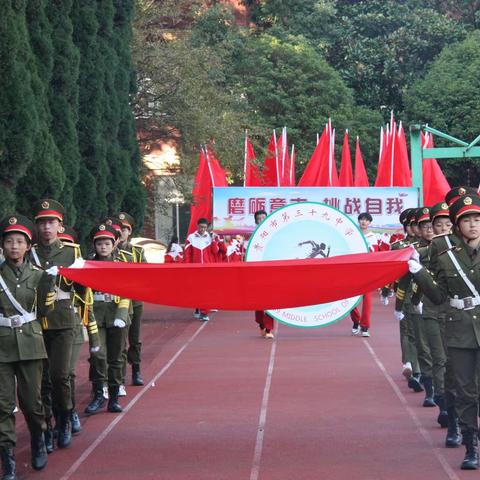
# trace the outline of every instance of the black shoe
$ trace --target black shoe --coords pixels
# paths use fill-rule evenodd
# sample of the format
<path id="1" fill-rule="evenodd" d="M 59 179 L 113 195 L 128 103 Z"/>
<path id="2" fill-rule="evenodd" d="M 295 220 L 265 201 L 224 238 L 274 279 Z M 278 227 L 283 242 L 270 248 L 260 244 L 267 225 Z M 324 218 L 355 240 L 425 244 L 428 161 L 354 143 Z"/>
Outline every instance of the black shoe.
<path id="1" fill-rule="evenodd" d="M 3 469 L 3 473 L 2 480 L 17 480 L 16 471 L 16 465 L 14 457 L 14 452 L 12 447 L 0 447 L 0 451 L 1 461 Z"/>
<path id="2" fill-rule="evenodd" d="M 70 418 L 70 411 L 66 411 L 68 412 L 63 412 L 59 415 L 58 420 L 59 420 L 58 445 L 59 448 L 66 448 L 71 445 L 72 437 L 72 430 Z"/>
<path id="3" fill-rule="evenodd" d="M 31 436 L 31 464 L 33 469 L 38 470 L 42 470 L 46 465 L 48 456 L 45 444 L 44 437 L 43 433 L 39 433 Z"/>
<path id="4" fill-rule="evenodd" d="M 123 411 L 123 410 L 118 401 L 118 397 L 119 387 L 118 385 L 114 386 L 109 386 L 109 397 L 107 410 L 112 413 L 119 413 Z"/>
<path id="5" fill-rule="evenodd" d="M 84 413 L 87 415 L 92 415 L 96 413 L 102 409 L 105 405 L 106 398 L 103 395 L 103 386 L 97 385 L 94 391 L 94 397 L 92 401 L 88 405 L 85 409 Z"/>
<path id="6" fill-rule="evenodd" d="M 144 381 L 140 373 L 140 365 L 138 364 L 133 364 L 132 367 L 132 384 L 135 386 L 142 386 L 144 385 Z"/>
<path id="7" fill-rule="evenodd" d="M 462 442 L 462 438 L 456 416 L 454 407 L 448 407 L 447 410 L 448 420 L 447 433 L 445 443 L 446 448 L 456 448 L 460 446 Z"/>
<path id="8" fill-rule="evenodd" d="M 448 413 L 446 407 L 445 399 L 443 394 L 439 394 L 434 396 L 434 400 L 439 409 L 439 414 L 437 418 L 437 422 L 441 427 L 442 428 L 447 428 L 448 426 Z"/>
<path id="9" fill-rule="evenodd" d="M 475 470 L 479 468 L 478 447 L 478 443 L 477 432 L 468 431 L 463 434 L 463 443 L 466 448 L 466 453 L 463 461 L 461 465 L 461 470 Z"/>
<path id="10" fill-rule="evenodd" d="M 424 391 L 424 389 L 421 384 L 418 377 L 414 375 L 412 375 L 408 380 L 408 387 L 418 393 Z"/>
<path id="11" fill-rule="evenodd" d="M 421 381 L 425 390 L 425 398 L 423 402 L 423 407 L 434 407 L 437 405 L 436 404 L 434 400 L 434 395 L 433 382 L 431 377 L 424 377 L 422 374 Z"/>
<path id="12" fill-rule="evenodd" d="M 44 440 L 46 448 L 47 453 L 49 454 L 53 452 L 55 447 L 55 437 L 54 430 L 51 423 L 51 419 L 48 419 L 46 423 L 47 425 L 46 431 L 44 433 Z"/>
<path id="13" fill-rule="evenodd" d="M 75 409 L 72 409 L 70 413 L 70 418 L 72 429 L 72 435 L 74 435 L 80 433 L 81 429 L 81 423 L 78 414 Z"/>

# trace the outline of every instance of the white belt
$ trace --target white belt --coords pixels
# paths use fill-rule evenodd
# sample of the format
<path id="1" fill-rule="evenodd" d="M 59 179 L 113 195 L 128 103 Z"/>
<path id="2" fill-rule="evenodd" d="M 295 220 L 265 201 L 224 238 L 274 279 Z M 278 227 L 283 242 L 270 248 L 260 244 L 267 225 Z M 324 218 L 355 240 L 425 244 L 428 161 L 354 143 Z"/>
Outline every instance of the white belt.
<path id="1" fill-rule="evenodd" d="M 0 326 L 14 328 L 20 327 L 24 324 L 31 322 L 36 319 L 36 313 L 29 313 L 22 315 L 15 315 L 8 317 L 6 317 L 0 314 Z"/>
<path id="2" fill-rule="evenodd" d="M 70 300 L 71 298 L 71 294 L 70 292 L 66 292 L 61 289 L 57 289 L 56 291 L 56 295 L 55 300 Z"/>
<path id="3" fill-rule="evenodd" d="M 457 309 L 462 310 L 470 310 L 474 308 L 476 306 L 480 305 L 480 297 L 466 297 L 462 299 L 454 298 L 450 298 L 449 301 L 451 306 Z"/>
<path id="4" fill-rule="evenodd" d="M 93 295 L 93 300 L 96 301 L 107 302 L 111 302 L 115 299 L 114 298 L 113 296 L 109 294 L 104 294 L 96 293 L 94 294 Z"/>

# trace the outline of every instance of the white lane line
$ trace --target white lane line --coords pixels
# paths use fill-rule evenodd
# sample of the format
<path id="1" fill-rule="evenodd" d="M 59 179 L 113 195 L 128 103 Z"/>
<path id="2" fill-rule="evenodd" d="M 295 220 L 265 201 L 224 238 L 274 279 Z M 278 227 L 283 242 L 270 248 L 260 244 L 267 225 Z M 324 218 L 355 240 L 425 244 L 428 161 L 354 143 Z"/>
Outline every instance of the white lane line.
<path id="1" fill-rule="evenodd" d="M 278 332 L 280 323 L 278 321 L 275 337 L 273 341 L 271 350 L 263 396 L 260 413 L 255 447 L 251 471 L 250 480 L 258 480 L 259 475 L 265 429 L 267 414 L 270 389 L 271 385 L 276 353 Z"/>
<path id="2" fill-rule="evenodd" d="M 146 392 L 151 388 L 151 384 L 156 382 L 175 362 L 178 358 L 206 326 L 209 322 L 204 322 L 197 330 L 153 378 L 140 391 L 127 405 L 124 409 L 122 413 L 118 414 L 114 420 L 102 431 L 96 439 L 82 454 L 78 459 L 60 479 L 61 480 L 67 480 L 76 472 L 89 456 L 115 427 Z"/>
<path id="3" fill-rule="evenodd" d="M 420 420 L 413 409 L 409 406 L 405 397 L 398 387 L 369 343 L 365 338 L 364 340 L 364 344 L 379 368 L 410 416 L 419 432 L 431 448 L 436 458 L 441 465 L 447 476 L 451 480 L 460 480 L 445 458 L 441 453 L 441 450 L 435 446 L 433 441 L 429 433 L 422 425 Z"/>

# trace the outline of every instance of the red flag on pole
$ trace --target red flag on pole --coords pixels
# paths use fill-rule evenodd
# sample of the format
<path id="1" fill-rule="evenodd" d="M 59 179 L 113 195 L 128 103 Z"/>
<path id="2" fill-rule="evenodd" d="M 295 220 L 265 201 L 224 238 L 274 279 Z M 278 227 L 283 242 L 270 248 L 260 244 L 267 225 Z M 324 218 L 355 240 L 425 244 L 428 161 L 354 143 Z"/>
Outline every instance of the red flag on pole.
<path id="1" fill-rule="evenodd" d="M 194 232 L 197 227 L 197 221 L 201 218 L 206 218 L 210 223 L 212 214 L 212 177 L 203 148 L 200 150 L 199 161 L 199 165 L 195 176 L 193 189 L 192 192 L 192 203 L 190 209 L 190 222 L 187 235 Z"/>
<path id="2" fill-rule="evenodd" d="M 326 126 L 317 142 L 315 149 L 305 169 L 303 174 L 298 183 L 298 186 L 316 186 L 316 180 L 322 159 L 326 155 L 328 155 L 328 150 L 326 154 L 325 151 L 328 148 L 327 143 L 328 130 L 328 126 Z"/>
<path id="3" fill-rule="evenodd" d="M 412 186 L 412 178 L 409 164 L 408 151 L 405 134 L 402 122 L 400 122 L 398 130 L 396 149 L 395 157 L 397 158 L 395 167 L 396 171 L 395 178 L 397 183 L 393 184 L 396 186 Z"/>
<path id="4" fill-rule="evenodd" d="M 255 155 L 252 145 L 246 133 L 245 140 L 245 153 L 244 176 L 244 187 L 255 186 L 261 186 L 261 176 L 260 171 L 258 166 L 255 162 Z"/>
<path id="5" fill-rule="evenodd" d="M 423 182 L 423 205 L 427 206 L 431 206 L 439 202 L 444 200 L 446 193 L 450 190 L 450 186 L 443 173 L 436 159 L 428 158 L 423 160 L 422 166 Z M 425 136 L 421 132 L 422 140 L 422 148 L 434 148 L 433 136 L 428 131 Z"/>
<path id="6" fill-rule="evenodd" d="M 354 186 L 363 187 L 369 187 L 369 182 L 368 178 L 364 164 L 362 154 L 360 148 L 359 140 L 358 135 L 356 140 L 355 163 L 355 169 L 354 182 Z M 382 133 L 383 136 L 383 130 Z"/>
<path id="7" fill-rule="evenodd" d="M 353 174 L 352 169 L 350 148 L 349 145 L 348 130 L 345 131 L 342 150 L 341 164 L 339 180 L 339 185 L 347 187 L 353 186 Z"/>
<path id="8" fill-rule="evenodd" d="M 331 126 L 331 122 L 330 119 L 327 128 L 327 141 L 324 153 L 326 154 L 322 158 L 315 185 L 318 186 L 339 186 L 338 176 L 334 154 L 335 140 L 335 130 Z"/>
<path id="9" fill-rule="evenodd" d="M 275 130 L 274 130 L 268 146 L 268 151 L 264 163 L 262 171 L 262 184 L 266 186 L 280 186 L 279 158 L 278 153 L 278 148 L 277 143 L 276 134 Z"/>
<path id="10" fill-rule="evenodd" d="M 224 170 L 221 166 L 219 161 L 217 158 L 215 153 L 211 147 L 207 146 L 205 149 L 205 154 L 208 166 L 209 166 L 212 177 L 212 186 L 219 187 L 228 186 L 228 183 L 226 179 L 226 175 Z"/>

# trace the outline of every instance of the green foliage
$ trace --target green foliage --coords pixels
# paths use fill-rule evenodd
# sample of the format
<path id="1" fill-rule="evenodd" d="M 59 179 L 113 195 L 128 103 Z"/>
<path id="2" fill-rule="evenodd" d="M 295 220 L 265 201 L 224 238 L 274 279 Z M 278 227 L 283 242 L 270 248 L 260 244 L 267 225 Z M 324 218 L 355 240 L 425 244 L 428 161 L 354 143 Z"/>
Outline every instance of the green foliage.
<path id="1" fill-rule="evenodd" d="M 480 80 L 478 73 L 480 66 L 480 31 L 474 31 L 462 42 L 445 48 L 427 72 L 425 78 L 415 83 L 409 91 L 406 98 L 407 113 L 412 122 L 427 123 L 439 130 L 446 132 L 465 141 L 471 141 L 479 135 L 480 113 Z M 480 178 L 480 159 L 453 159 L 442 161 L 442 167 L 445 171 L 452 184 L 462 184 L 466 181 L 471 185 L 477 185 Z M 438 145 L 442 145 L 442 141 L 437 141 Z"/>

